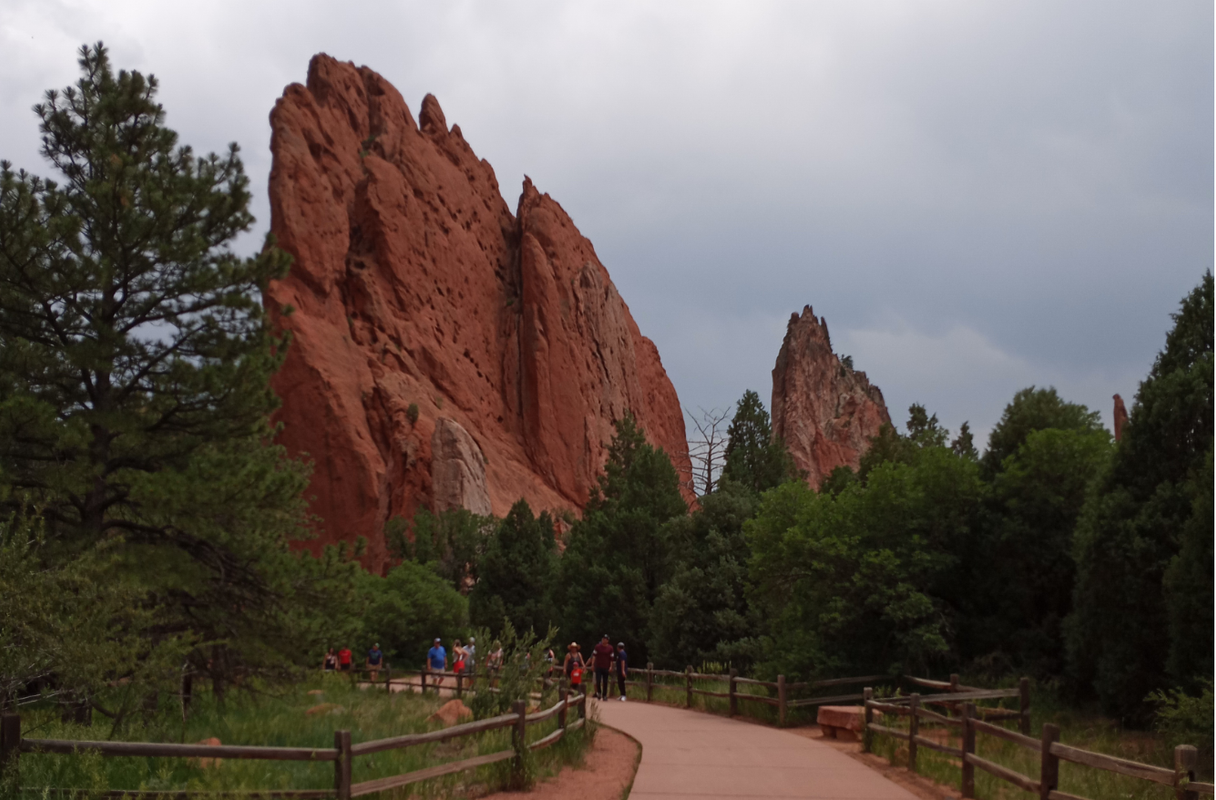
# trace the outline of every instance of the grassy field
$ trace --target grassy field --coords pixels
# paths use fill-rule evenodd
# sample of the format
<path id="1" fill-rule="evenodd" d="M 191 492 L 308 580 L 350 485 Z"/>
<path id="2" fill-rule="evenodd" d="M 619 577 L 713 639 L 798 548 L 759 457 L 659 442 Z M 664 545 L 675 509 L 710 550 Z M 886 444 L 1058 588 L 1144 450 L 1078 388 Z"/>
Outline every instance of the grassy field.
<path id="1" fill-rule="evenodd" d="M 1116 722 L 1097 714 L 1070 707 L 1062 703 L 1048 691 L 1032 689 L 1031 736 L 1040 737 L 1044 723 L 1054 723 L 1060 727 L 1060 741 L 1071 746 L 1172 769 L 1174 745 L 1182 743 L 1156 733 L 1123 729 Z M 1173 800 L 1174 793 L 1171 787 L 1067 762 L 1061 761 L 1059 790 L 1094 800 Z M 979 732 L 976 747 L 977 755 L 1012 769 L 1036 781 L 1039 777 L 1040 753 Z M 921 747 L 918 752 L 918 773 L 957 790 L 962 779 L 959 759 Z M 1021 790 L 977 768 L 975 772 L 976 796 L 982 800 L 1011 800 L 1027 796 Z M 907 766 L 908 743 L 876 734 L 873 739 L 873 751 L 899 766 Z M 921 720 L 921 735 L 955 747 L 961 746 L 959 729 Z M 1212 781 L 1212 752 L 1202 747 L 1197 780 Z M 903 730 L 908 728 L 907 717 L 893 718 L 889 715 L 882 720 L 883 725 Z M 1016 730 L 1014 721 L 1004 725 Z"/>
<path id="2" fill-rule="evenodd" d="M 306 682 L 292 686 L 229 694 L 226 710 L 222 714 L 206 692 L 196 696 L 188 721 L 182 722 L 179 705 L 166 703 L 157 715 L 113 736 L 115 740 L 195 743 L 214 736 L 224 744 L 332 748 L 334 730 L 350 730 L 353 743 L 436 729 L 442 726 L 425 720 L 449 698 L 354 688 L 345 677 L 317 675 Z M 78 755 L 22 754 L 20 771 L 22 788 L 74 788 L 100 792 L 115 789 L 236 791 L 283 789 L 330 789 L 334 781 L 333 763 L 284 762 L 226 759 L 217 765 L 201 766 L 190 759 L 103 757 L 94 754 Z M 511 748 L 509 729 L 444 742 L 354 758 L 353 782 L 395 775 L 430 766 Z M 510 761 L 383 794 L 394 797 L 459 797 L 474 795 L 504 784 Z M 25 708 L 22 713 L 23 734 L 31 738 L 93 740 L 110 738 L 109 721 L 97 716 L 93 727 L 61 723 L 57 708 Z M 564 764 L 580 761 L 595 728 L 592 724 L 538 754 L 528 768 L 539 776 L 555 772 Z M 556 720 L 528 727 L 528 741 L 534 741 L 556 729 Z M 309 715 L 308 711 L 324 704 L 328 706 Z M 557 700 L 547 698 L 546 707 Z"/>

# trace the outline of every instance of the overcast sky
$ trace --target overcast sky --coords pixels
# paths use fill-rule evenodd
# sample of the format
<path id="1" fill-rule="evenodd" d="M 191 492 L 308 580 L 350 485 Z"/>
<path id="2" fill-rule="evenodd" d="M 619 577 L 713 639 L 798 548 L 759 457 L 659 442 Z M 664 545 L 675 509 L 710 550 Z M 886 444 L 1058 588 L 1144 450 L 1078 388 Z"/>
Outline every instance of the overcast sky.
<path id="1" fill-rule="evenodd" d="M 594 245 L 689 409 L 729 406 L 749 387 L 769 402 L 772 369 L 790 313 L 809 304 L 829 321 L 834 345 L 880 386 L 898 423 L 911 402 L 922 402 L 952 430 L 966 419 L 984 438 L 1015 391 L 1030 384 L 1056 386 L 1064 397 L 1100 410 L 1109 426 L 1113 392 L 1130 400 L 1163 343 L 1172 311 L 1213 262 L 1213 5 L 1211 0 L 1100 2 L 616 2 L 538 3 L 105 0 L 0 0 L 0 157 L 44 175 L 32 106 L 46 89 L 76 80 L 76 47 L 102 38 L 117 66 L 157 74 L 169 124 L 199 151 L 238 141 L 255 188 L 258 241 L 268 222 L 269 111 L 287 83 L 304 81 L 309 57 L 319 51 L 378 70 L 400 90 L 416 115 L 423 94 L 433 93 L 476 151 L 493 165 L 512 209 L 524 174 L 560 202 Z"/>

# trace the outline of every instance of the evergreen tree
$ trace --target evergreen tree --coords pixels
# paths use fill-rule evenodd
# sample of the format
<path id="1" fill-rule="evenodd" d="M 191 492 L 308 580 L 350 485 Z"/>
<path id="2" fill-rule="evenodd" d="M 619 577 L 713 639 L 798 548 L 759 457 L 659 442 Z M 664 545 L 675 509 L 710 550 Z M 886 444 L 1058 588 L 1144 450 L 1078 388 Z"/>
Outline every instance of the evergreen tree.
<path id="1" fill-rule="evenodd" d="M 909 419 L 907 425 L 907 438 L 918 447 L 945 447 L 949 440 L 949 431 L 942 427 L 939 422 L 936 414 L 930 415 L 924 407 L 919 404 L 913 404 L 909 409 Z"/>
<path id="2" fill-rule="evenodd" d="M 979 454 L 974 444 L 974 437 L 970 429 L 969 422 L 965 420 L 960 427 L 959 434 L 951 444 L 951 448 L 956 454 L 974 461 L 979 461 Z"/>
<path id="3" fill-rule="evenodd" d="M 554 579 L 557 573 L 557 555 L 553 520 L 547 511 L 535 518 L 528 503 L 521 499 L 515 503 L 490 540 L 479 566 L 479 578 L 469 596 L 471 621 L 474 626 L 487 628 L 491 635 L 498 638 L 507 619 L 516 631 L 525 632 L 530 630 L 540 637 L 546 636 L 550 626 L 557 621 L 552 599 Z"/>
<path id="4" fill-rule="evenodd" d="M 41 120 L 42 153 L 62 175 L 61 185 L 0 165 L 0 474 L 14 508 L 27 503 L 44 511 L 48 559 L 86 551 L 104 540 L 121 539 L 114 579 L 135 581 L 146 593 L 146 601 L 167 609 L 157 635 L 188 632 L 213 646 L 193 656 L 199 667 L 230 675 L 237 662 L 275 663 L 302 646 L 301 638 L 285 627 L 292 616 L 279 600 L 300 588 L 297 559 L 287 553 L 286 540 L 306 534 L 303 492 L 308 472 L 268 443 L 273 432 L 266 420 L 277 403 L 267 384 L 284 351 L 267 330 L 258 291 L 287 268 L 287 257 L 269 245 L 257 258 L 239 259 L 228 247 L 233 238 L 251 226 L 248 183 L 234 144 L 224 156 L 196 157 L 164 124 L 155 78 L 113 69 L 101 44 L 81 49 L 82 76 L 75 87 L 49 92 L 35 111 Z"/>
<path id="5" fill-rule="evenodd" d="M 679 479 L 665 451 L 650 445 L 631 414 L 615 422 L 616 434 L 611 444 L 605 469 L 580 520 L 571 528 L 561 563 L 557 602 L 563 617 L 563 634 L 589 645 L 608 632 L 613 638 L 625 641 L 635 663 L 646 663 L 652 605 L 660 587 L 670 576 L 671 555 L 660 532 L 665 523 L 688 512 L 679 489 Z"/>
<path id="6" fill-rule="evenodd" d="M 759 494 L 799 475 L 798 471 L 783 443 L 773 438 L 769 415 L 756 392 L 747 390 L 737 404 L 735 414 L 728 428 L 728 441 L 725 452 L 725 463 L 722 479 L 733 481 Z"/>
<path id="7" fill-rule="evenodd" d="M 1210 455 L 1213 445 L 1213 331 L 1212 276 L 1210 271 L 1182 303 L 1164 347 L 1138 391 L 1123 436 L 1106 468 L 1099 475 L 1084 507 L 1073 543 L 1078 575 L 1067 635 L 1071 675 L 1082 688 L 1092 688 L 1107 710 L 1134 722 L 1147 719 L 1146 695 L 1171 683 L 1198 690 L 1198 680 L 1212 675 L 1213 633 L 1211 623 L 1212 569 L 1210 557 L 1212 532 Z M 1191 604 L 1205 605 L 1204 615 L 1187 617 Z M 1183 552 L 1200 563 L 1183 563 Z"/>

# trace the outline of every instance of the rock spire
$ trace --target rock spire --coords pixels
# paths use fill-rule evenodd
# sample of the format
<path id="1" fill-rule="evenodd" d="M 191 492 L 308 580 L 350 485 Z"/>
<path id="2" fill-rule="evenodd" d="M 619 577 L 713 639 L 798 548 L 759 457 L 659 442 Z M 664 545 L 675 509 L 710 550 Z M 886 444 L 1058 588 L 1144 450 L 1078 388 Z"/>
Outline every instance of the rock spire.
<path id="1" fill-rule="evenodd" d="M 842 361 L 832 350 L 826 319 L 816 318 L 810 306 L 805 306 L 801 314 L 793 313 L 773 371 L 773 389 L 771 411 L 774 436 L 783 439 L 798 468 L 806 472 L 809 485 L 815 489 L 838 466 L 845 465 L 856 469 L 873 436 L 891 420 L 880 389 L 870 383 L 864 372 L 854 370 L 849 359 Z"/>

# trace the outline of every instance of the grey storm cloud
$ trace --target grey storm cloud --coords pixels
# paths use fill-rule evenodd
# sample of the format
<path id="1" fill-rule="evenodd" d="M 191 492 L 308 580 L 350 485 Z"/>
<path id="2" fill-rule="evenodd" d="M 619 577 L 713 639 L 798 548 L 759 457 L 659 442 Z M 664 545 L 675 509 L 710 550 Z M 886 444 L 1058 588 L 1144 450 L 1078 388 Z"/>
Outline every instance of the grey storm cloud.
<path id="1" fill-rule="evenodd" d="M 75 47 L 102 39 L 118 65 L 158 75 L 169 122 L 198 151 L 239 142 L 254 186 L 259 227 L 240 247 L 256 247 L 267 223 L 268 113 L 286 84 L 304 79 L 309 57 L 319 51 L 372 67 L 394 83 L 414 108 L 431 91 L 480 156 L 492 163 L 512 207 L 524 172 L 561 203 L 592 242 L 662 359 L 686 407 L 725 407 L 750 387 L 769 397 L 771 371 L 789 314 L 808 303 L 829 321 L 834 344 L 881 386 L 897 420 L 911 402 L 922 402 L 954 430 L 965 419 L 983 435 L 1019 387 L 1054 384 L 1065 397 L 1109 414 L 1112 393 L 1132 396 L 1161 345 L 1177 303 L 1211 266 L 1213 253 L 1213 5 L 1209 2 L 1124 2 L 516 3 L 128 2 L 124 0 L 5 0 L 0 15 L 0 156 L 41 174 L 36 120 L 29 110 L 44 90 L 76 79 Z"/>

